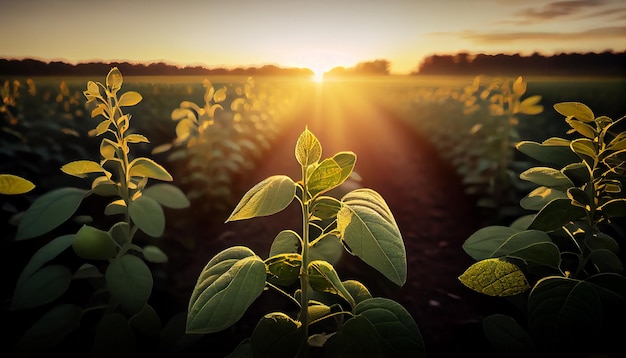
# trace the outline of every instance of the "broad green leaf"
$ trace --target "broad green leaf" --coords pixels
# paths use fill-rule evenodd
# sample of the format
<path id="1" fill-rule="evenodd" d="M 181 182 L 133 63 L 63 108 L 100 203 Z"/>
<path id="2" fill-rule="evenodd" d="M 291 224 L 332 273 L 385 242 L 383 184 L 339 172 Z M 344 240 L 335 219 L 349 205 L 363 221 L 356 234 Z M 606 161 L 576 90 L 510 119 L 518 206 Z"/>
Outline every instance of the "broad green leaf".
<path id="1" fill-rule="evenodd" d="M 354 316 L 346 321 L 338 332 L 329 338 L 324 346 L 324 357 L 333 358 L 353 357 L 366 358 L 370 358 L 393 357 L 390 352 L 385 350 L 386 346 L 379 335 L 376 329 L 368 319 L 362 316 Z M 416 357 L 421 358 L 421 356 Z"/>
<path id="2" fill-rule="evenodd" d="M 624 271 L 624 267 L 619 257 L 613 252 L 609 250 L 605 249 L 598 249 L 591 252 L 588 257 L 594 265 L 599 272 L 608 272 L 621 273 Z"/>
<path id="3" fill-rule="evenodd" d="M 407 310 L 400 304 L 390 299 L 377 297 L 363 301 L 356 306 L 354 310 L 355 314 L 366 318 L 374 327 L 382 339 L 393 353 L 393 357 L 426 357 L 424 342 L 418 327 L 416 323 Z"/>
<path id="4" fill-rule="evenodd" d="M 626 199 L 619 198 L 621 199 L 613 199 L 608 201 L 599 207 L 598 210 L 600 210 L 604 216 L 608 218 L 619 217 L 626 217 Z"/>
<path id="5" fill-rule="evenodd" d="M 140 196 L 140 197 L 130 202 L 128 209 L 128 213 L 135 224 L 145 233 L 153 237 L 159 237 L 163 234 L 165 227 L 165 216 L 161 205 L 155 200 L 147 196 Z"/>
<path id="6" fill-rule="evenodd" d="M 342 171 L 341 177 L 342 177 L 340 184 L 344 182 L 352 173 L 355 166 L 357 157 L 355 153 L 347 151 L 343 151 L 336 154 L 331 158 L 341 167 Z"/>
<path id="7" fill-rule="evenodd" d="M 131 235 L 131 231 L 129 223 L 124 221 L 120 221 L 112 225 L 109 230 L 109 234 L 113 240 L 118 246 L 122 247 L 130 243 Z"/>
<path id="8" fill-rule="evenodd" d="M 500 314 L 495 314 L 485 317 L 482 323 L 483 331 L 489 341 L 504 357 L 519 358 L 524 358 L 533 357 L 537 355 L 531 336 L 511 317 Z"/>
<path id="9" fill-rule="evenodd" d="M 158 183 L 144 189 L 142 193 L 146 196 L 150 197 L 165 207 L 177 209 L 186 208 L 190 206 L 190 201 L 180 189 L 173 185 L 166 183 Z"/>
<path id="10" fill-rule="evenodd" d="M 110 179 L 105 176 L 100 177 L 96 178 L 92 181 L 92 185 L 91 189 L 94 194 L 105 197 L 119 195 L 118 187 L 117 183 Z"/>
<path id="11" fill-rule="evenodd" d="M 556 169 L 547 167 L 533 167 L 525 171 L 520 174 L 520 179 L 532 182 L 539 185 L 554 188 L 567 188 L 573 186 L 571 180 L 560 171 Z"/>
<path id="12" fill-rule="evenodd" d="M 285 253 L 272 256 L 264 261 L 266 266 L 267 274 L 267 281 L 273 284 L 281 286 L 290 286 L 298 280 L 302 263 L 301 255 L 293 253 L 291 254 Z"/>
<path id="13" fill-rule="evenodd" d="M 347 280 L 343 281 L 343 285 L 350 295 L 354 300 L 356 304 L 358 304 L 367 299 L 373 298 L 368 289 L 361 282 L 354 280 Z"/>
<path id="14" fill-rule="evenodd" d="M 406 281 L 407 272 L 406 253 L 401 234 L 393 216 L 384 199 L 376 192 L 370 189 L 357 189 L 343 196 L 343 205 L 337 216 L 337 228 L 341 235 L 342 240 L 347 244 L 352 252 L 366 263 L 380 272 L 397 285 L 402 286 Z"/>
<path id="15" fill-rule="evenodd" d="M 462 283 L 469 288 L 480 293 L 491 296 L 513 296 L 524 292 L 530 289 L 529 283 L 520 269 L 515 265 L 509 262 L 496 258 L 490 258 L 475 263 L 468 268 L 459 278 Z"/>
<path id="16" fill-rule="evenodd" d="M 547 204 L 551 201 L 555 199 L 564 199 L 568 198 L 567 194 L 561 190 L 556 189 L 542 186 L 536 188 L 520 200 L 520 205 L 523 209 L 530 210 L 534 210 L 539 211 Z"/>
<path id="17" fill-rule="evenodd" d="M 79 178 L 86 178 L 88 173 L 104 173 L 104 169 L 97 163 L 90 160 L 79 160 L 66 164 L 61 167 L 61 172 L 62 171 L 66 174 L 72 175 Z"/>
<path id="18" fill-rule="evenodd" d="M 105 80 L 106 87 L 112 91 L 114 93 L 118 91 L 121 87 L 123 83 L 123 78 L 121 74 L 121 73 L 117 67 L 113 67 L 109 72 L 106 77 L 106 82 Z"/>
<path id="19" fill-rule="evenodd" d="M 309 322 L 310 324 L 318 320 L 322 319 L 326 317 L 330 314 L 332 313 L 332 308 L 324 304 L 318 303 L 320 304 L 311 304 L 308 306 Z"/>
<path id="20" fill-rule="evenodd" d="M 322 260 L 328 262 L 332 265 L 336 264 L 340 259 L 344 251 L 344 247 L 337 236 L 333 234 L 327 235 L 315 241 L 315 243 L 310 247 L 309 254 L 309 260 Z"/>
<path id="21" fill-rule="evenodd" d="M 586 163 L 589 168 L 593 167 L 595 159 L 598 159 L 598 155 L 596 152 L 595 146 L 592 140 L 584 138 L 580 138 L 572 141 L 571 145 L 571 149 Z"/>
<path id="22" fill-rule="evenodd" d="M 342 179 L 342 168 L 331 157 L 322 161 L 308 176 L 307 188 L 311 196 L 314 197 L 321 193 L 329 190 L 339 185 Z"/>
<path id="23" fill-rule="evenodd" d="M 119 97 L 117 104 L 120 107 L 124 107 L 133 106 L 137 104 L 142 100 L 142 95 L 137 92 L 133 91 L 129 91 L 124 93 Z"/>
<path id="24" fill-rule="evenodd" d="M 321 219 L 328 219 L 336 217 L 337 214 L 341 208 L 341 201 L 332 197 L 328 196 L 319 196 L 314 199 L 311 211 L 314 217 Z"/>
<path id="25" fill-rule="evenodd" d="M 302 340 L 301 323 L 292 319 L 282 312 L 274 312 L 266 315 L 258 322 L 252 334 L 250 341 L 251 346 L 254 357 L 280 357 L 289 358 L 296 357 Z"/>
<path id="26" fill-rule="evenodd" d="M 595 118 L 594 114 L 590 108 L 584 104 L 579 102 L 562 102 L 554 105 L 554 109 L 559 113 L 566 117 L 573 117 L 581 121 L 586 122 L 594 122 Z"/>
<path id="27" fill-rule="evenodd" d="M 151 294 L 153 286 L 153 278 L 150 270 L 143 260 L 136 256 L 127 254 L 116 258 L 110 262 L 106 270 L 105 275 L 107 286 L 111 294 L 128 313 L 134 314 L 142 310 Z"/>
<path id="28" fill-rule="evenodd" d="M 104 214 L 107 215 L 116 215 L 120 214 L 125 215 L 127 212 L 128 208 L 126 205 L 125 201 L 122 199 L 117 199 L 107 205 L 104 210 Z"/>
<path id="29" fill-rule="evenodd" d="M 41 268 L 27 277 L 17 285 L 11 303 L 11 310 L 19 310 L 28 309 L 41 306 L 50 303 L 62 295 L 68 289 L 71 282 L 72 274 L 68 267 L 60 265 L 49 265 Z"/>
<path id="30" fill-rule="evenodd" d="M 313 133 L 306 128 L 300 135 L 296 142 L 295 151 L 295 156 L 298 162 L 301 166 L 305 168 L 316 163 L 320 160 L 322 152 L 322 148 L 320 143 Z"/>
<path id="31" fill-rule="evenodd" d="M 530 224 L 529 229 L 539 230 L 549 232 L 560 228 L 568 223 L 585 217 L 586 213 L 585 209 L 571 205 L 571 201 L 568 199 L 555 199 L 547 204 L 535 217 L 532 223 Z"/>
<path id="32" fill-rule="evenodd" d="M 561 253 L 557 245 L 551 242 L 536 242 L 509 252 L 506 256 L 509 258 L 518 258 L 523 260 L 528 272 L 540 274 L 546 271 L 546 267 L 549 268 L 548 272 L 555 273 L 560 272 L 561 257 Z"/>
<path id="33" fill-rule="evenodd" d="M 22 271 L 18 279 L 17 286 L 21 282 L 25 280 L 45 264 L 56 257 L 61 253 L 71 246 L 75 235 L 65 235 L 56 238 L 47 243 L 36 251 Z"/>
<path id="34" fill-rule="evenodd" d="M 543 344 L 554 346 L 572 342 L 579 339 L 585 340 L 594 337 L 595 333 L 601 327 L 604 315 L 600 298 L 593 285 L 586 282 L 568 278 L 555 276 L 541 279 L 535 286 L 528 297 L 528 322 L 531 333 Z"/>
<path id="35" fill-rule="evenodd" d="M 503 226 L 487 226 L 476 231 L 463 243 L 462 247 L 465 252 L 476 261 L 479 261 L 490 258 L 493 253 L 505 242 L 512 236 L 522 231 L 515 228 Z"/>
<path id="36" fill-rule="evenodd" d="M 78 329 L 83 311 L 79 306 L 72 304 L 61 304 L 53 307 L 39 318 L 24 334 L 17 343 L 14 350 L 21 356 L 43 356 L 49 353 L 50 350 L 56 347 L 70 335 L 74 330 Z"/>
<path id="37" fill-rule="evenodd" d="M 104 357 L 132 357 L 137 355 L 137 349 L 134 334 L 126 317 L 122 314 L 118 312 L 106 312 L 98 323 L 95 330 L 95 334 L 91 349 L 95 352 Z"/>
<path id="38" fill-rule="evenodd" d="M 567 123 L 575 130 L 583 136 L 587 138 L 591 139 L 595 138 L 598 134 L 596 132 L 595 128 L 586 123 L 582 122 L 578 120 L 570 119 L 572 120 L 566 120 Z"/>
<path id="39" fill-rule="evenodd" d="M 21 177 L 9 174 L 0 174 L 0 194 L 10 195 L 26 193 L 34 189 L 35 185 L 28 180 Z"/>
<path id="40" fill-rule="evenodd" d="M 296 192 L 296 186 L 292 179 L 284 175 L 275 175 L 269 177 L 257 184 L 247 192 L 237 205 L 226 221 L 226 222 L 247 219 L 260 216 L 267 216 L 281 211 L 287 207 L 293 200 Z"/>
<path id="41" fill-rule="evenodd" d="M 158 180 L 167 181 L 171 181 L 173 180 L 172 176 L 168 173 L 166 169 L 160 165 L 149 158 L 142 157 L 134 159 L 129 165 L 129 177 L 142 177 L 153 178 Z"/>
<path id="42" fill-rule="evenodd" d="M 80 257 L 89 260 L 107 260 L 116 256 L 117 252 L 116 245 L 109 233 L 87 225 L 83 225 L 75 235 L 72 245 L 74 252 Z"/>
<path id="43" fill-rule="evenodd" d="M 75 188 L 59 188 L 46 193 L 37 198 L 21 217 L 17 231 L 16 240 L 23 240 L 32 238 L 47 233 L 62 224 L 73 215 L 78 208 L 83 199 L 90 193 L 86 190 Z"/>
<path id="44" fill-rule="evenodd" d="M 327 262 L 319 260 L 311 262 L 308 267 L 309 283 L 314 290 L 322 292 L 327 292 L 338 295 L 345 299 L 352 307 L 356 307 L 356 303 L 339 278 L 333 266 Z"/>
<path id="45" fill-rule="evenodd" d="M 146 261 L 153 263 L 166 263 L 168 262 L 168 258 L 166 254 L 158 247 L 153 245 L 148 245 L 144 247 L 143 248 L 143 254 Z"/>
<path id="46" fill-rule="evenodd" d="M 552 138 L 540 143 L 529 141 L 522 141 L 516 144 L 516 149 L 530 157 L 541 162 L 560 168 L 561 168 L 571 163 L 578 162 L 579 158 L 570 148 L 570 141 L 559 138 Z"/>
<path id="47" fill-rule="evenodd" d="M 490 255 L 490 257 L 494 258 L 513 254 L 532 245 L 543 243 L 548 243 L 552 244 L 552 240 L 545 232 L 537 230 L 526 230 L 514 234 L 500 244 Z"/>
<path id="48" fill-rule="evenodd" d="M 291 230 L 283 230 L 277 235 L 271 245 L 270 250 L 269 256 L 271 257 L 277 255 L 282 254 L 301 253 L 301 240 L 299 235 L 295 231 Z"/>
<path id="49" fill-rule="evenodd" d="M 235 246 L 221 252 L 210 260 L 200 274 L 191 296 L 188 310 L 186 332 L 203 334 L 217 332 L 228 328 L 240 319 L 251 304 L 262 293 L 265 286 L 266 274 L 266 268 L 264 262 L 249 249 L 241 246 Z"/>

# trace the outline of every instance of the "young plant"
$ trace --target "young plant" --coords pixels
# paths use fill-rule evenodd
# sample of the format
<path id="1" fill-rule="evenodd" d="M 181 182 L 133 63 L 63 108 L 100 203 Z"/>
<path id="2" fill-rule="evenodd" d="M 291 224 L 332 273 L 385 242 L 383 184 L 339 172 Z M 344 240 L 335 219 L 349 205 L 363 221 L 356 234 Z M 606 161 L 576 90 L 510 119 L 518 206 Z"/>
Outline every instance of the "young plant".
<path id="1" fill-rule="evenodd" d="M 101 161 L 81 160 L 66 164 L 61 169 L 64 173 L 80 178 L 92 177 L 90 189 L 67 187 L 55 189 L 38 197 L 21 217 L 15 240 L 26 240 L 49 234 L 72 217 L 87 198 L 94 194 L 108 201 L 103 214 L 112 218 L 112 226 L 103 230 L 91 225 L 92 218 L 76 217 L 83 223 L 77 232 L 53 238 L 36 252 L 18 278 L 10 309 L 16 311 L 45 306 L 51 307 L 23 336 L 16 346 L 16 352 L 29 354 L 45 352 L 62 344 L 69 344 L 72 349 L 90 348 L 83 340 L 94 343 L 92 349 L 101 355 L 134 353 L 139 341 L 159 339 L 161 324 L 160 318 L 148 302 L 153 286 L 153 279 L 148 263 L 162 263 L 167 261 L 166 254 L 153 244 L 141 245 L 137 238 L 142 233 L 155 239 L 164 233 L 165 221 L 163 206 L 171 208 L 185 208 L 190 204 L 183 193 L 170 183 L 160 183 L 148 186 L 149 179 L 170 182 L 172 178 L 165 168 L 147 157 L 131 158 L 131 146 L 136 143 L 149 143 L 148 139 L 140 134 L 132 133 L 130 125 L 131 116 L 123 112 L 122 108 L 137 105 L 142 99 L 140 94 L 132 91 L 119 94 L 123 81 L 120 71 L 114 67 L 107 75 L 105 84 L 89 81 L 84 92 L 92 117 L 104 117 L 92 132 L 98 136 L 109 136 L 102 139 L 100 147 Z M 86 282 L 93 290 L 92 298 L 84 302 L 80 302 L 68 292 L 71 282 Z M 63 253 L 70 247 L 78 259 Z M 83 336 L 91 333 L 89 340 Z M 68 339 L 74 334 L 75 339 Z"/>
<path id="2" fill-rule="evenodd" d="M 271 215 L 281 211 L 295 200 L 300 204 L 302 216 L 302 233 L 286 230 L 279 232 L 271 245 L 269 258 L 263 260 L 245 245 L 231 247 L 215 255 L 201 271 L 189 302 L 187 318 L 187 333 L 206 334 L 221 331 L 236 323 L 255 300 L 267 289 L 274 289 L 298 307 L 298 313 L 294 317 L 282 312 L 268 313 L 259 321 L 250 338 L 240 343 L 235 352 L 249 356 L 308 356 L 315 348 L 330 357 L 349 356 L 394 357 L 403 356 L 420 357 L 425 355 L 422 338 L 417 325 L 408 312 L 397 302 L 384 298 L 374 298 L 363 284 L 354 280 L 342 281 L 333 266 L 343 248 L 377 270 L 394 283 L 401 286 L 405 283 L 407 274 L 406 255 L 402 238 L 394 218 L 384 199 L 374 189 L 358 188 L 338 199 L 323 194 L 342 184 L 352 173 L 357 157 L 353 152 L 341 152 L 322 160 L 322 146 L 313 133 L 306 128 L 297 139 L 295 154 L 303 175 L 298 182 L 285 175 L 270 176 L 249 190 L 228 217 L 227 222 Z"/>
<path id="3" fill-rule="evenodd" d="M 589 107 L 579 102 L 556 103 L 555 110 L 564 116 L 571 129 L 569 133 L 579 134 L 577 139 L 550 138 L 542 143 L 523 141 L 517 144 L 517 150 L 546 164 L 531 168 L 521 173 L 520 178 L 538 186 L 519 202 L 522 208 L 536 213 L 520 217 L 509 226 L 491 226 L 480 229 L 466 240 L 462 248 L 478 262 L 469 267 L 458 279 L 469 288 L 490 296 L 509 297 L 520 306 L 521 323 L 507 315 L 497 314 L 486 317 L 483 324 L 485 334 L 492 344 L 506 356 L 591 356 L 595 354 L 619 355 L 625 331 L 623 320 L 626 315 L 626 279 L 620 250 L 625 245 L 622 229 L 616 228 L 614 222 L 626 216 L 626 195 L 624 189 L 626 182 L 626 132 L 618 130 L 618 125 L 626 116 L 615 121 L 605 116 L 596 117 Z"/>

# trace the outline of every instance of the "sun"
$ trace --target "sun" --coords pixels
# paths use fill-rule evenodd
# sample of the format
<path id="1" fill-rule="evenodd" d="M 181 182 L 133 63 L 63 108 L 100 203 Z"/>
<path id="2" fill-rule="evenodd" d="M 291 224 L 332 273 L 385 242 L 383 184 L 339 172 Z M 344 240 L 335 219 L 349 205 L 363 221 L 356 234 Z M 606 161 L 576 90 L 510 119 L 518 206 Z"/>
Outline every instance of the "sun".
<path id="1" fill-rule="evenodd" d="M 313 72 L 312 80 L 315 82 L 320 83 L 324 81 L 324 75 L 326 71 L 318 71 L 312 70 Z"/>

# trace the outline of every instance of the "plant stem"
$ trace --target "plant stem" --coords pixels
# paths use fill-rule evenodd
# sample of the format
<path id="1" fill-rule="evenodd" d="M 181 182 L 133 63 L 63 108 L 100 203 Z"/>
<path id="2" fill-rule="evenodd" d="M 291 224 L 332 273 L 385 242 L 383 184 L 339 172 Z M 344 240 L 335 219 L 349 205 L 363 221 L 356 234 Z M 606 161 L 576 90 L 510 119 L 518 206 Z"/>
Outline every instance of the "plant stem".
<path id="1" fill-rule="evenodd" d="M 302 244 L 302 261 L 300 273 L 301 299 L 300 321 L 302 325 L 303 333 L 303 340 L 298 353 L 298 357 L 306 357 L 308 354 L 308 331 L 309 327 L 308 306 L 308 296 L 309 280 L 308 276 L 309 254 L 309 201 L 306 177 L 306 168 L 303 168 L 302 172 L 303 182 L 301 207 L 302 209 L 302 223 L 303 227 Z"/>

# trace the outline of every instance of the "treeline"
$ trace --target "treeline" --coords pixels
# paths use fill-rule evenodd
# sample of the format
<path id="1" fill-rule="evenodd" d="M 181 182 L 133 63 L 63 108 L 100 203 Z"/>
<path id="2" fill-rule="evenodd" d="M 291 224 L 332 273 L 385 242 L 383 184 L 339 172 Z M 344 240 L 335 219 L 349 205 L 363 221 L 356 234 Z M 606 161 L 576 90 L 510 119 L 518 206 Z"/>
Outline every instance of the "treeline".
<path id="1" fill-rule="evenodd" d="M 615 76 L 626 77 L 626 52 L 613 52 L 607 51 L 600 53 L 566 53 L 549 56 L 545 56 L 535 53 L 529 56 L 498 54 L 494 55 L 482 54 L 473 55 L 466 53 L 461 53 L 450 55 L 432 55 L 428 57 L 419 65 L 418 70 L 411 73 L 413 75 L 529 75 L 600 76 Z"/>
<path id="2" fill-rule="evenodd" d="M 21 76 L 97 76 L 107 72 L 114 66 L 118 67 L 125 76 L 184 75 L 214 76 L 219 75 L 239 75 L 256 76 L 271 75 L 302 76 L 309 77 L 314 74 L 311 70 L 304 68 L 283 68 L 272 65 L 267 65 L 260 67 L 235 68 L 231 69 L 221 68 L 210 69 L 202 66 L 191 66 L 181 67 L 161 62 L 148 64 L 123 62 L 112 62 L 108 63 L 96 62 L 73 64 L 58 61 L 47 62 L 31 59 L 18 60 L 14 59 L 0 59 L 0 75 Z"/>
<path id="3" fill-rule="evenodd" d="M 340 66 L 336 67 L 325 73 L 325 76 L 332 77 L 339 76 L 372 75 L 389 75 L 390 71 L 390 67 L 391 63 L 387 60 L 381 59 L 376 59 L 378 60 L 363 62 L 359 62 L 356 66 L 347 68 Z"/>

